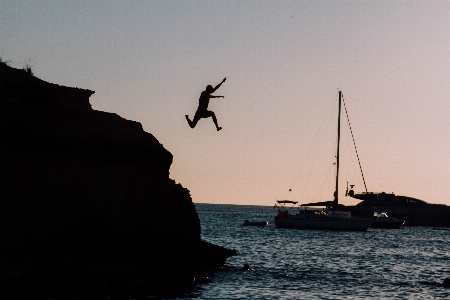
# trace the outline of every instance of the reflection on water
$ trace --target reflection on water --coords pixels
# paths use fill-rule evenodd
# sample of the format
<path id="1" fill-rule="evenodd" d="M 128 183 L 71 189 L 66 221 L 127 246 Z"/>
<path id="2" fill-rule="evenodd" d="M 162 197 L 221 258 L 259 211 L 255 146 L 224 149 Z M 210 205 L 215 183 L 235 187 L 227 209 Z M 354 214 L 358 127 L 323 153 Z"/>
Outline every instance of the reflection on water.
<path id="1" fill-rule="evenodd" d="M 402 229 L 371 229 L 367 232 L 345 232 L 310 230 L 279 229 L 274 226 L 275 209 L 268 207 L 196 204 L 202 227 L 202 239 L 229 248 L 236 249 L 240 254 L 227 260 L 227 266 L 211 275 L 212 283 L 199 286 L 185 298 L 195 297 L 203 299 L 288 299 L 311 298 L 331 299 L 342 298 L 396 298 L 400 299 L 450 297 L 450 290 L 442 287 L 443 278 L 450 277 L 450 253 L 448 249 L 450 242 L 450 232 L 424 227 L 406 227 Z M 269 226 L 259 227 L 241 226 L 246 219 L 254 221 L 269 221 Z M 248 263 L 253 270 L 243 270 L 242 266 Z"/>

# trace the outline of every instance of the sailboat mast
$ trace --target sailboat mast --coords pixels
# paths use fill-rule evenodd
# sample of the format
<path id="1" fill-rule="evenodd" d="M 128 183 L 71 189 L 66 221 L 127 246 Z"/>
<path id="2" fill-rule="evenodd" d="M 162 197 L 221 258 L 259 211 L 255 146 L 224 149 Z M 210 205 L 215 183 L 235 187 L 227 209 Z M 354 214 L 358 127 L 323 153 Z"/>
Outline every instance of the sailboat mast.
<path id="1" fill-rule="evenodd" d="M 336 187 L 334 197 L 334 208 L 337 208 L 338 204 L 338 188 L 339 168 L 339 156 L 340 136 L 340 124 L 341 104 L 341 99 L 342 93 L 343 92 L 339 91 L 339 99 L 338 118 L 338 135 L 337 144 L 336 163 Z"/>

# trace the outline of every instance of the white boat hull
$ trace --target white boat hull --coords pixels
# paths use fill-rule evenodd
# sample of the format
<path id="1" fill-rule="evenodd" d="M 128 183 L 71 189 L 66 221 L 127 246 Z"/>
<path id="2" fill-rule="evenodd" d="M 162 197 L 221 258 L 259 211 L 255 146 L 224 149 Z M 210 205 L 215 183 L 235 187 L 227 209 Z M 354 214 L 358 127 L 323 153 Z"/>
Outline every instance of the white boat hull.
<path id="1" fill-rule="evenodd" d="M 327 216 L 313 216 L 304 215 L 298 214 L 300 215 L 289 215 L 284 218 L 277 218 L 275 222 L 277 227 L 288 228 L 321 229 L 335 230 L 352 231 L 367 231 L 372 224 L 373 220 L 369 218 L 355 218 Z"/>

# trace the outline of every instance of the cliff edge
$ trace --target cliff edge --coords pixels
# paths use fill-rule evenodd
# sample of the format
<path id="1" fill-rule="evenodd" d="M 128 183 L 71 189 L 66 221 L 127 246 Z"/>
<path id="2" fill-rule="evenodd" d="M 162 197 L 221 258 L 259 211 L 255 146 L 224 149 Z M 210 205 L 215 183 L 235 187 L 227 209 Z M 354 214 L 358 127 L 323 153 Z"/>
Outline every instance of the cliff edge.
<path id="1" fill-rule="evenodd" d="M 194 276 L 206 269 L 225 262 L 235 251 L 202 242 L 200 238 L 200 222 L 188 190 L 168 177 L 173 156 L 152 135 L 144 131 L 140 123 L 124 119 L 115 114 L 93 110 L 88 99 L 95 92 L 82 89 L 65 87 L 43 81 L 22 70 L 14 69 L 0 62 L 0 143 L 1 283 L 2 293 L 42 293 L 46 295 L 61 293 L 101 293 L 124 292 L 134 289 L 171 291 L 186 283 L 192 283 Z"/>

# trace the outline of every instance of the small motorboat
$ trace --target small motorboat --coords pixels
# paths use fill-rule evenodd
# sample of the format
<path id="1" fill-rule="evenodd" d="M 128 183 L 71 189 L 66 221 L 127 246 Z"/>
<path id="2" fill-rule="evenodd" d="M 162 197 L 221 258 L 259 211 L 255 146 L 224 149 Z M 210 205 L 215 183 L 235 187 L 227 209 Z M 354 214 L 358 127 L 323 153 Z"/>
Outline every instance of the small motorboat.
<path id="1" fill-rule="evenodd" d="M 267 226 L 268 224 L 268 222 L 266 221 L 253 221 L 245 220 L 244 224 L 242 225 L 245 226 Z"/>
<path id="2" fill-rule="evenodd" d="M 392 217 L 390 217 L 384 212 L 375 211 L 374 214 L 374 221 L 371 226 L 372 228 L 376 228 L 395 229 L 400 228 L 405 222 L 404 220 L 400 220 Z"/>

